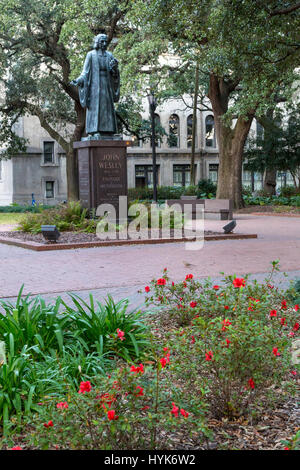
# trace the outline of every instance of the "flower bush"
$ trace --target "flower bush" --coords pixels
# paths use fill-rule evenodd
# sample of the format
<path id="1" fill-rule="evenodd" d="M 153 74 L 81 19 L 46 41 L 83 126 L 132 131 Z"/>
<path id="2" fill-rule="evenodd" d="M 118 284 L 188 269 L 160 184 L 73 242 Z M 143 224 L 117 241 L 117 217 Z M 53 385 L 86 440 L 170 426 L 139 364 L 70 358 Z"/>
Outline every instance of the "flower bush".
<path id="1" fill-rule="evenodd" d="M 195 280 L 192 274 L 188 274 L 183 281 L 177 283 L 171 282 L 165 269 L 162 279 L 152 281 L 146 290 L 148 303 L 153 303 L 160 306 L 178 326 L 168 334 L 169 346 L 175 355 L 171 368 L 177 378 L 181 379 L 191 399 L 195 400 L 199 397 L 205 397 L 213 414 L 218 417 L 225 416 L 232 417 L 250 413 L 254 416 L 261 411 L 262 396 L 270 406 L 277 398 L 294 389 L 292 373 L 291 354 L 292 342 L 299 333 L 299 305 L 289 304 L 283 296 L 287 294 L 273 287 L 270 278 L 263 284 L 248 282 L 248 278 L 226 277 L 222 282 L 222 286 L 214 285 L 208 280 L 201 282 Z M 284 381 L 287 392 L 281 390 Z M 277 263 L 273 262 L 273 270 L 277 268 Z"/>
<path id="2" fill-rule="evenodd" d="M 112 449 L 116 450 L 159 449 L 166 449 L 175 448 L 172 441 L 173 433 L 179 431 L 184 433 L 194 445 L 198 445 L 203 440 L 210 437 L 211 433 L 206 426 L 204 416 L 204 405 L 200 402 L 191 405 L 185 396 L 172 389 L 158 355 L 153 363 L 146 366 L 142 364 L 122 367 L 100 380 L 81 382 L 77 393 L 70 389 L 66 388 L 66 395 L 61 397 L 61 402 L 54 398 L 47 398 L 40 404 L 39 411 L 24 422 L 22 429 L 22 448 L 57 449 Z M 9 438 L 5 441 L 8 446 L 13 445 L 13 439 Z M 26 433 L 27 429 L 31 431 Z"/>

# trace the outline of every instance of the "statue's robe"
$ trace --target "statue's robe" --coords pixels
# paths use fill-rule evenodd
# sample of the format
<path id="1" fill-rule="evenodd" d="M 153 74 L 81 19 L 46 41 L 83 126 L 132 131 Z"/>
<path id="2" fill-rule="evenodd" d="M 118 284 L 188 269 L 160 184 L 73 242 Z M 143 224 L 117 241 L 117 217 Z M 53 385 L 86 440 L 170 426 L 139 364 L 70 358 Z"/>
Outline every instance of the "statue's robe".
<path id="1" fill-rule="evenodd" d="M 117 133 L 117 127 L 116 116 L 114 106 L 114 102 L 119 102 L 120 92 L 120 79 L 117 67 L 114 75 L 110 71 L 110 61 L 113 60 L 113 55 L 107 51 L 103 53 L 99 50 L 94 49 L 87 54 L 82 72 L 80 76 L 84 81 L 83 87 L 79 87 L 79 94 L 81 106 L 86 109 L 86 134 L 103 133 Z"/>

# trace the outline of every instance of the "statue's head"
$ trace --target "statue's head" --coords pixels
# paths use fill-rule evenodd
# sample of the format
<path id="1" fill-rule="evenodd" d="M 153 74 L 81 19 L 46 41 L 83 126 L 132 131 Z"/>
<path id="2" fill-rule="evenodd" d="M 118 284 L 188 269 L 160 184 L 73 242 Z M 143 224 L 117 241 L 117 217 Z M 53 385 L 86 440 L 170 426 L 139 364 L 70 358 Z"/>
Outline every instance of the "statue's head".
<path id="1" fill-rule="evenodd" d="M 95 49 L 99 49 L 106 50 L 107 48 L 108 39 L 106 34 L 100 34 L 96 36 L 94 40 L 94 47 Z"/>

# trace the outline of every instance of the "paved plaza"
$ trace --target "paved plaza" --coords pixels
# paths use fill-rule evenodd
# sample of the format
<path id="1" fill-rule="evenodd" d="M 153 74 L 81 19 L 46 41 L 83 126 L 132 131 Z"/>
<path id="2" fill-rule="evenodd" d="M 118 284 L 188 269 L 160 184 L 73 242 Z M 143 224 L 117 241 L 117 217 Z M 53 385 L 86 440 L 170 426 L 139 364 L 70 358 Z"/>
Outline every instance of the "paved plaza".
<path id="1" fill-rule="evenodd" d="M 220 279 L 220 273 L 242 275 L 250 273 L 255 277 L 262 280 L 268 271 L 272 260 L 279 259 L 281 272 L 287 272 L 287 278 L 281 273 L 274 278 L 276 283 L 283 281 L 285 287 L 291 279 L 300 278 L 300 217 L 261 216 L 242 214 L 236 216 L 237 226 L 234 233 L 257 233 L 258 239 L 214 241 L 205 242 L 203 248 L 198 251 L 186 251 L 184 243 L 174 243 L 158 245 L 141 245 L 105 247 L 45 252 L 36 252 L 17 247 L 0 244 L 1 268 L 0 297 L 14 300 L 22 284 L 24 284 L 24 293 L 41 294 L 48 300 L 60 295 L 66 298 L 66 292 L 75 292 L 87 298 L 90 291 L 101 301 L 109 292 L 117 300 L 128 296 L 133 306 L 142 305 L 144 296 L 136 293 L 153 279 L 159 277 L 166 266 L 173 280 L 181 280 L 188 273 L 192 272 L 197 279 L 209 276 L 216 280 Z M 206 220 L 205 230 L 221 231 L 225 221 Z"/>

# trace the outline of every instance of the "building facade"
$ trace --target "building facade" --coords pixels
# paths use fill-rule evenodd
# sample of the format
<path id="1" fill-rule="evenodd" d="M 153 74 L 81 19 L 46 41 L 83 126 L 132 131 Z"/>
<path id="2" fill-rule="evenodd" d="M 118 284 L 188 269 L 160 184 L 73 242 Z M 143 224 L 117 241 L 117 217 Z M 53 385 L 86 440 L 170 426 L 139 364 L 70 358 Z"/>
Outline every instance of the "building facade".
<path id="1" fill-rule="evenodd" d="M 14 203 L 25 204 L 30 204 L 34 201 L 41 204 L 54 205 L 67 199 L 66 168 L 66 159 L 62 148 L 47 133 L 40 125 L 39 121 L 36 117 L 24 116 L 18 121 L 16 131 L 19 135 L 28 139 L 29 143 L 26 154 L 17 155 L 8 160 L 0 160 L 0 205 L 6 205 Z M 163 186 L 188 186 L 190 182 L 190 169 L 193 117 L 191 108 L 186 101 L 174 100 L 169 100 L 156 109 L 156 119 L 166 133 L 161 140 L 157 139 L 156 146 L 158 177 L 158 185 Z M 202 179 L 208 179 L 217 183 L 218 175 L 218 146 L 216 138 L 213 113 L 206 108 L 197 112 L 196 133 L 195 166 L 196 182 Z M 127 149 L 128 169 L 128 187 L 152 187 L 153 181 L 151 141 L 139 142 L 133 139 L 132 146 Z M 243 171 L 243 185 L 254 191 L 262 189 L 263 174 Z M 292 184 L 287 174 L 278 174 L 278 187 L 288 184 Z M 140 118 L 149 119 L 149 106 L 147 101 L 144 101 L 144 112 Z M 258 124 L 254 120 L 250 133 L 262 132 Z"/>

